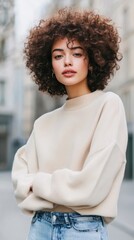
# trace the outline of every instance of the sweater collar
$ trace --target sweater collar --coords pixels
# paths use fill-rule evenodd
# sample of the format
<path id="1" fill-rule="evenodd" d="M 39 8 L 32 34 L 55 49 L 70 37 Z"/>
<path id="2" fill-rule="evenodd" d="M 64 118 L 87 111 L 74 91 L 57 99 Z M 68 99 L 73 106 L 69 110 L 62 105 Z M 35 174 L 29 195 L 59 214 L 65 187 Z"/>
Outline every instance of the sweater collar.
<path id="1" fill-rule="evenodd" d="M 95 91 L 90 93 L 77 97 L 70 99 L 66 99 L 66 101 L 64 105 L 63 104 L 63 109 L 66 110 L 73 110 L 78 109 L 82 107 L 87 106 L 95 99 L 100 95 L 104 93 L 103 92 L 102 90 L 97 90 Z"/>

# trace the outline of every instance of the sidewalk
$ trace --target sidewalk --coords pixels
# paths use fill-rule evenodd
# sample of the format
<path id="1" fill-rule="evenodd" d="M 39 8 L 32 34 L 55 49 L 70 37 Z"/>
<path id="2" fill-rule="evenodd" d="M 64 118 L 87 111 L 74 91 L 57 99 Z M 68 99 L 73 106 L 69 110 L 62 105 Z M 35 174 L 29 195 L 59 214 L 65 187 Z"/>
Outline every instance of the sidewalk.
<path id="1" fill-rule="evenodd" d="M 26 240 L 26 236 L 27 236 L 30 224 L 30 220 L 29 216 L 24 215 L 18 208 L 14 197 L 12 185 L 10 176 L 10 172 L 4 172 L 6 173 L 0 172 L 0 217 L 1 215 L 0 222 L 0 240 Z"/>
<path id="2" fill-rule="evenodd" d="M 14 197 L 11 180 L 10 177 L 10 172 L 0 172 L 0 214 L 2 217 L 0 220 L 0 240 L 26 240 L 27 232 L 28 234 L 31 218 L 28 216 L 23 214 L 18 208 L 15 200 Z M 119 201 L 118 216 L 114 222 L 108 226 L 109 236 L 110 240 L 134 240 L 134 181 L 124 181 L 121 190 Z"/>

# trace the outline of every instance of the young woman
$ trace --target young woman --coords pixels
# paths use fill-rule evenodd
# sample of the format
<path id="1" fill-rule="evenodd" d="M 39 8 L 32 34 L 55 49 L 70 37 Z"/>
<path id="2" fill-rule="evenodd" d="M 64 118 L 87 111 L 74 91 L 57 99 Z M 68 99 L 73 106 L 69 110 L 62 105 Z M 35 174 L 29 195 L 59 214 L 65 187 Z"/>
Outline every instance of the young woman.
<path id="1" fill-rule="evenodd" d="M 35 121 L 31 135 L 27 143 L 17 151 L 13 165 L 12 176 L 16 199 L 20 208 L 25 212 L 33 214 L 28 240 L 45 240 L 56 239 L 69 240 L 82 239 L 93 240 L 108 239 L 106 228 L 106 224 L 111 222 L 115 217 L 117 213 L 117 202 L 126 164 L 127 129 L 124 109 L 121 99 L 114 92 L 103 92 L 110 78 L 119 67 L 118 63 L 121 59 L 119 52 L 119 45 L 120 39 L 116 29 L 111 20 L 89 11 L 78 11 L 66 8 L 61 10 L 49 19 L 40 21 L 39 25 L 32 29 L 25 45 L 26 66 L 30 69 L 30 73 L 41 91 L 47 92 L 52 95 L 67 95 L 67 99 L 63 106 L 51 112 L 45 114 Z"/>

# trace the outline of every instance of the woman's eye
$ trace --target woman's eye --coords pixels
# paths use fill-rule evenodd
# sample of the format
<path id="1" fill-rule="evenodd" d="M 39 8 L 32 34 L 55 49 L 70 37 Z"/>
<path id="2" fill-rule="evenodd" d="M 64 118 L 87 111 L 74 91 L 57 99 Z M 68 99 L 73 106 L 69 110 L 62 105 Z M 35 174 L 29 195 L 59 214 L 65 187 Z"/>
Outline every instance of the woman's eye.
<path id="1" fill-rule="evenodd" d="M 54 56 L 55 59 L 58 60 L 62 58 L 62 55 L 58 55 Z"/>
<path id="2" fill-rule="evenodd" d="M 73 56 L 77 57 L 81 57 L 82 55 L 82 53 L 74 53 Z"/>

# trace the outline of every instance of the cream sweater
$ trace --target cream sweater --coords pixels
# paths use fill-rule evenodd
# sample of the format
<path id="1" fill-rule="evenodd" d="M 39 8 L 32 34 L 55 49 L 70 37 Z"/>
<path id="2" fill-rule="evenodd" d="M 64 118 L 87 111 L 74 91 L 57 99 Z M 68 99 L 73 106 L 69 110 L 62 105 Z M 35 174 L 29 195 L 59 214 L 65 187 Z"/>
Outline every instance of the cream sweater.
<path id="1" fill-rule="evenodd" d="M 34 127 L 30 137 L 26 145 L 20 148 L 15 155 L 12 171 L 12 178 L 15 191 L 15 195 L 18 202 L 19 207 L 24 211 L 32 213 L 39 210 L 60 211 L 75 211 L 81 214 L 102 215 L 107 223 L 111 221 L 117 214 L 117 201 L 126 163 L 127 129 L 124 110 L 122 102 L 118 96 L 111 92 L 105 92 L 98 90 L 97 91 L 72 99 L 66 101 L 64 105 L 58 109 L 45 114 L 35 121 Z"/>

